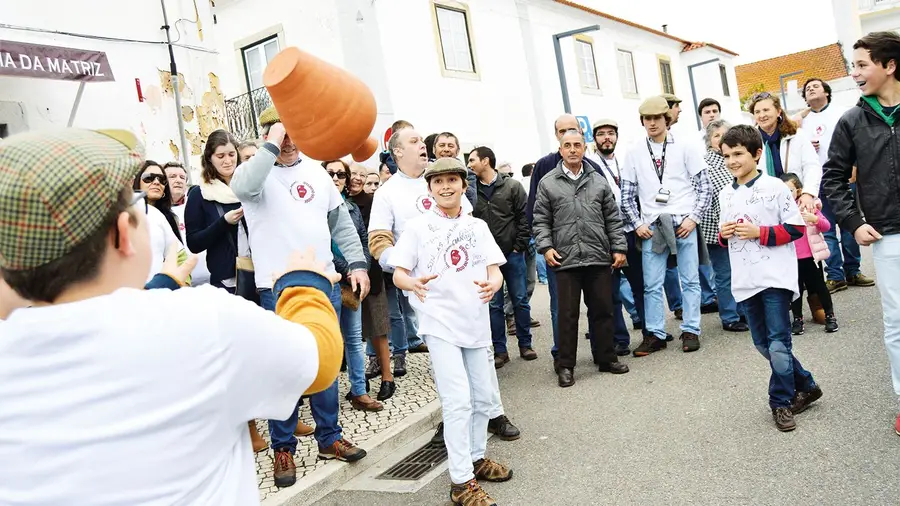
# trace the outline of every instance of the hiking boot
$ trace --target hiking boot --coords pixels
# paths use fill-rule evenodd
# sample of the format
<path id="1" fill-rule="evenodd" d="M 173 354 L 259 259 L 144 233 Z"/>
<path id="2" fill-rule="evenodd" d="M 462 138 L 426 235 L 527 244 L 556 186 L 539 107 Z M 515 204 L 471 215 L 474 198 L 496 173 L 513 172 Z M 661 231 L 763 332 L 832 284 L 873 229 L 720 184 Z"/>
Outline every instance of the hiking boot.
<path id="1" fill-rule="evenodd" d="M 822 397 L 823 393 L 819 386 L 817 385 L 807 392 L 798 392 L 796 393 L 791 405 L 791 412 L 795 415 L 804 411 L 813 403 L 817 400 Z"/>
<path id="2" fill-rule="evenodd" d="M 422 343 L 414 347 L 408 349 L 409 354 L 410 353 L 428 353 L 428 349 L 427 345 L 423 342 Z"/>
<path id="3" fill-rule="evenodd" d="M 451 502 L 456 506 L 497 506 L 496 502 L 483 490 L 475 479 L 473 479 L 463 484 L 451 484 L 450 495 Z"/>
<path id="4" fill-rule="evenodd" d="M 395 378 L 404 376 L 407 374 L 406 363 L 406 355 L 395 355 L 392 357 L 393 361 L 393 375 Z"/>
<path id="5" fill-rule="evenodd" d="M 649 355 L 649 354 L 666 348 L 666 341 L 660 340 L 653 335 L 644 336 L 642 343 L 631 353 L 636 357 L 641 357 Z"/>
<path id="6" fill-rule="evenodd" d="M 805 330 L 804 320 L 802 316 L 794 317 L 791 328 L 792 335 L 798 336 L 804 334 Z"/>
<path id="7" fill-rule="evenodd" d="M 381 374 L 381 367 L 378 358 L 374 356 L 368 357 L 368 362 L 367 366 L 365 370 L 365 379 L 369 380 L 373 379 Z"/>
<path id="8" fill-rule="evenodd" d="M 525 360 L 528 361 L 534 360 L 538 358 L 537 354 L 532 347 L 520 347 L 520 357 Z"/>
<path id="9" fill-rule="evenodd" d="M 319 447 L 318 460 L 330 460 L 334 459 L 345 462 L 355 462 L 364 458 L 367 454 L 365 450 L 357 447 L 348 440 L 342 438 L 326 448 Z"/>
<path id="10" fill-rule="evenodd" d="M 520 433 L 519 429 L 513 425 L 505 415 L 501 415 L 490 420 L 487 427 L 489 433 L 497 435 L 501 440 L 510 441 L 519 439 Z"/>
<path id="11" fill-rule="evenodd" d="M 838 331 L 839 329 L 838 323 L 833 313 L 829 314 L 826 314 L 825 321 L 825 331 L 828 333 L 833 333 Z"/>
<path id="12" fill-rule="evenodd" d="M 846 282 L 849 286 L 866 287 L 875 286 L 875 280 L 866 276 L 860 273 L 855 276 L 848 278 Z"/>
<path id="13" fill-rule="evenodd" d="M 379 391 L 376 398 L 380 401 L 384 401 L 391 398 L 394 394 L 396 390 L 396 385 L 394 381 L 382 381 Z"/>
<path id="14" fill-rule="evenodd" d="M 679 320 L 683 320 L 683 309 L 677 309 L 673 312 L 674 314 L 676 319 Z"/>
<path id="15" fill-rule="evenodd" d="M 826 286 L 831 294 L 835 293 L 839 291 L 846 290 L 848 287 L 847 282 L 843 280 L 826 280 Z"/>
<path id="16" fill-rule="evenodd" d="M 778 407 L 772 409 L 773 418 L 775 422 L 776 427 L 779 431 L 786 432 L 794 430 L 796 428 L 796 424 L 794 420 L 794 416 L 789 407 Z"/>
<path id="17" fill-rule="evenodd" d="M 483 458 L 473 463 L 474 471 L 474 477 L 478 480 L 493 482 L 504 482 L 510 480 L 513 475 L 513 471 L 507 467 L 501 464 L 488 459 Z"/>
<path id="18" fill-rule="evenodd" d="M 494 357 L 494 361 L 495 369 L 501 368 L 510 361 L 509 354 L 507 353 L 496 353 Z"/>
<path id="19" fill-rule="evenodd" d="M 535 318 L 531 318 L 530 325 L 531 329 L 532 328 L 540 327 L 541 325 L 540 321 L 536 320 Z"/>
<path id="20" fill-rule="evenodd" d="M 700 349 L 700 345 L 699 336 L 695 334 L 688 332 L 683 332 L 680 337 L 682 341 L 683 353 L 691 352 L 696 351 Z"/>
<path id="21" fill-rule="evenodd" d="M 435 433 L 432 437 L 430 441 L 431 444 L 436 445 L 444 446 L 444 425 L 441 421 L 436 428 Z"/>
<path id="22" fill-rule="evenodd" d="M 296 480 L 296 466 L 292 454 L 288 448 L 280 448 L 275 451 L 274 468 L 274 482 L 276 487 L 282 488 L 289 487 L 295 484 Z"/>
<path id="23" fill-rule="evenodd" d="M 295 428 L 294 435 L 296 436 L 303 437 L 313 435 L 315 431 L 315 428 L 304 423 L 298 420 L 297 428 Z"/>
<path id="24" fill-rule="evenodd" d="M 516 329 L 515 322 L 513 318 L 507 318 L 506 321 L 507 334 L 510 336 L 515 336 L 516 334 Z"/>

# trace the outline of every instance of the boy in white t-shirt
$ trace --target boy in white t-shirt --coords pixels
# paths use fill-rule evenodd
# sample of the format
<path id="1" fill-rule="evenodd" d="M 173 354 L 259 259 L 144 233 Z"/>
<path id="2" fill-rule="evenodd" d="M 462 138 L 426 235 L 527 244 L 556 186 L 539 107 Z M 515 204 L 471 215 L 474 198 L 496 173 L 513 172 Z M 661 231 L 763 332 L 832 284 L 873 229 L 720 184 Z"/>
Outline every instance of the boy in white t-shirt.
<path id="1" fill-rule="evenodd" d="M 720 242 L 728 247 L 732 270 L 732 291 L 742 313 L 746 315 L 754 343 L 758 351 L 769 360 L 772 371 L 769 383 L 769 401 L 776 427 L 782 432 L 796 429 L 794 417 L 822 396 L 822 391 L 792 353 L 790 303 L 799 296 L 796 255 L 793 242 L 803 236 L 804 221 L 790 192 L 780 179 L 768 176 L 756 168 L 762 153 L 762 139 L 757 129 L 746 125 L 738 125 L 728 130 L 721 140 L 722 155 L 735 181 L 720 191 Z"/>
<path id="2" fill-rule="evenodd" d="M 412 293 L 411 303 L 419 319 L 420 331 L 429 348 L 433 374 L 443 409 L 444 434 L 448 455 L 451 483 L 451 500 L 455 505 L 488 506 L 496 504 L 480 487 L 477 480 L 505 482 L 512 477 L 512 471 L 503 465 L 484 458 L 493 392 L 491 377 L 493 371 L 489 351 L 492 344 L 488 303 L 502 286 L 503 280 L 499 267 L 506 261 L 486 223 L 463 212 L 461 203 L 466 185 L 467 170 L 458 159 L 445 158 L 433 163 L 424 173 L 435 205 L 428 212 L 409 221 L 406 231 L 393 249 L 388 262 L 395 269 L 394 282 L 398 288 Z"/>

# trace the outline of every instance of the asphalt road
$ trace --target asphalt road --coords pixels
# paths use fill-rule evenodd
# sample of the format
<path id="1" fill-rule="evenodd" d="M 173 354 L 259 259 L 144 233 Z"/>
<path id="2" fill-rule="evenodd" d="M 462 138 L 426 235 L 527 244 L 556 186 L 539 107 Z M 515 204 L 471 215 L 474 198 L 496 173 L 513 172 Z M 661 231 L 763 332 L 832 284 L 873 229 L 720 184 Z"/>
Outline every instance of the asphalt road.
<path id="1" fill-rule="evenodd" d="M 852 288 L 834 295 L 840 332 L 826 335 L 822 326 L 808 323 L 805 335 L 794 338 L 795 355 L 811 371 L 825 393 L 822 399 L 797 418 L 798 429 L 788 434 L 775 430 L 767 403 L 768 363 L 755 351 L 748 333 L 735 334 L 723 332 L 717 314 L 704 315 L 701 351 L 683 354 L 677 340 L 666 350 L 644 358 L 625 357 L 632 372 L 621 376 L 597 373 L 591 362 L 587 341 L 581 340 L 575 387 L 559 389 L 549 356 L 549 305 L 546 287 L 539 286 L 533 300 L 534 313 L 544 324 L 534 331 L 539 360 L 528 363 L 516 358 L 498 372 L 506 413 L 524 434 L 518 442 L 489 441 L 488 457 L 509 464 L 516 474 L 510 482 L 483 485 L 500 505 L 873 505 L 900 505 L 900 439 L 892 430 L 898 407 L 891 388 L 888 364 L 882 341 L 881 308 L 877 288 Z M 333 492 L 317 503 L 326 506 L 355 504 L 395 506 L 449 504 L 449 478 L 446 472 L 415 494 Z M 874 275 L 869 251 L 864 252 L 864 273 Z M 677 335 L 677 322 L 669 319 L 667 329 Z M 632 332 L 633 348 L 640 333 Z"/>

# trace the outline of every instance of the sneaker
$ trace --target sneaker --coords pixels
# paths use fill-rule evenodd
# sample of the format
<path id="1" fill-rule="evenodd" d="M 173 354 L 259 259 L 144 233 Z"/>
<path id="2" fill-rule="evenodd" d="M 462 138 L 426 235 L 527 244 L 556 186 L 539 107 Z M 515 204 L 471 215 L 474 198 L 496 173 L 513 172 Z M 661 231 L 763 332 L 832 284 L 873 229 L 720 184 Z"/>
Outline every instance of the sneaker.
<path id="1" fill-rule="evenodd" d="M 632 352 L 634 357 L 641 357 L 649 355 L 649 354 L 666 348 L 666 342 L 657 338 L 654 335 L 644 336 L 642 343 Z"/>
<path id="2" fill-rule="evenodd" d="M 776 427 L 779 431 L 786 432 L 794 430 L 796 428 L 796 424 L 794 420 L 794 416 L 790 408 L 784 407 L 772 408 L 773 417 Z"/>
<path id="3" fill-rule="evenodd" d="M 444 426 L 443 422 L 440 422 L 437 427 L 434 434 L 429 442 L 433 445 L 437 445 L 444 446 Z"/>
<path id="4" fill-rule="evenodd" d="M 513 471 L 506 466 L 491 460 L 483 458 L 473 463 L 474 471 L 474 477 L 478 480 L 493 482 L 504 482 L 510 480 L 513 475 Z"/>
<path id="5" fill-rule="evenodd" d="M 683 332 L 680 337 L 683 343 L 682 345 L 684 353 L 696 351 L 700 349 L 700 343 L 699 336 L 695 334 L 688 332 Z"/>
<path id="6" fill-rule="evenodd" d="M 825 331 L 828 333 L 833 333 L 838 331 L 839 329 L 838 323 L 834 314 L 827 314 L 825 318 Z"/>
<path id="7" fill-rule="evenodd" d="M 791 333 L 796 336 L 803 335 L 805 331 L 804 320 L 802 316 L 797 316 L 799 317 L 794 317 L 791 328 Z"/>
<path id="8" fill-rule="evenodd" d="M 366 451 L 356 446 L 348 440 L 342 438 L 326 448 L 319 447 L 318 460 L 330 460 L 334 459 L 345 462 L 355 462 L 362 459 L 367 455 Z"/>
<path id="9" fill-rule="evenodd" d="M 410 353 L 428 353 L 428 349 L 427 345 L 423 342 L 422 343 L 414 347 L 408 349 L 409 354 Z"/>
<path id="10" fill-rule="evenodd" d="M 791 412 L 796 415 L 804 411 L 813 403 L 817 400 L 822 397 L 823 393 L 819 386 L 817 385 L 807 392 L 797 392 L 791 404 Z"/>
<path id="11" fill-rule="evenodd" d="M 381 373 L 381 367 L 378 358 L 374 356 L 368 358 L 369 361 L 365 370 L 365 378 L 370 380 L 380 375 Z"/>
<path id="12" fill-rule="evenodd" d="M 644 330 L 644 325 L 643 321 L 639 320 L 633 320 L 633 329 L 636 330 Z"/>
<path id="13" fill-rule="evenodd" d="M 507 353 L 496 353 L 494 357 L 494 363 L 495 369 L 501 368 L 510 361 L 509 354 Z"/>
<path id="14" fill-rule="evenodd" d="M 290 487 L 296 483 L 296 467 L 293 456 L 288 448 L 280 448 L 275 451 L 274 474 L 274 482 L 276 487 L 281 488 Z"/>
<path id="15" fill-rule="evenodd" d="M 497 435 L 501 440 L 508 441 L 516 440 L 520 438 L 520 432 L 518 428 L 513 425 L 505 415 L 501 415 L 490 420 L 489 421 L 487 429 L 489 433 Z"/>
<path id="16" fill-rule="evenodd" d="M 497 506 L 496 502 L 483 490 L 475 479 L 473 479 L 463 484 L 451 484 L 450 495 L 451 502 L 456 506 Z"/>
<path id="17" fill-rule="evenodd" d="M 730 332 L 744 332 L 749 331 L 749 327 L 746 323 L 739 321 L 724 323 L 722 325 L 723 330 Z"/>
<path id="18" fill-rule="evenodd" d="M 839 291 L 846 290 L 848 287 L 847 282 L 843 280 L 838 281 L 836 280 L 826 280 L 826 286 L 831 294 L 835 293 Z"/>
<path id="19" fill-rule="evenodd" d="M 875 285 L 875 280 L 864 275 L 865 274 L 860 273 L 852 277 L 848 277 L 846 283 L 851 286 L 864 287 L 869 287 Z"/>
<path id="20" fill-rule="evenodd" d="M 392 357 L 393 361 L 393 375 L 395 378 L 405 376 L 407 372 L 406 365 L 406 355 L 395 355 Z"/>

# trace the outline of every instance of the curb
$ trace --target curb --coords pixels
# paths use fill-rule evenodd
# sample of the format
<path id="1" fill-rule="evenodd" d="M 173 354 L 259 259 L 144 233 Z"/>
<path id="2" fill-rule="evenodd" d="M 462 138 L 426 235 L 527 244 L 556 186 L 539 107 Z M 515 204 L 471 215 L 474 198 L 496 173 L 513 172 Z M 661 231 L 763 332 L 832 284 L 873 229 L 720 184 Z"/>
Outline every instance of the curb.
<path id="1" fill-rule="evenodd" d="M 331 462 L 301 479 L 293 486 L 268 495 L 265 500 L 261 502 L 261 506 L 304 506 L 314 503 L 352 479 L 374 466 L 381 460 L 428 430 L 436 428 L 441 419 L 440 399 L 436 399 L 407 417 L 401 422 L 369 439 L 360 445 L 367 451 L 367 457 L 353 464 L 341 462 Z"/>

